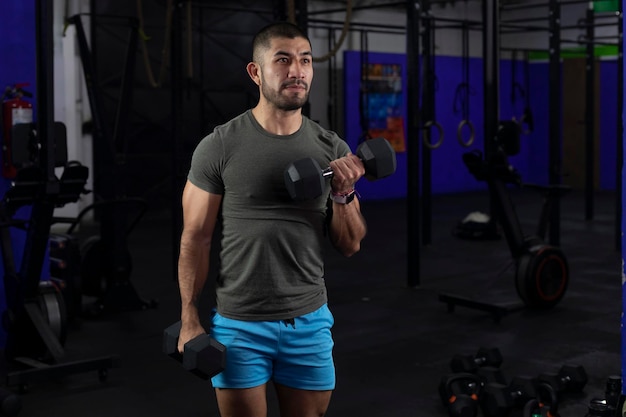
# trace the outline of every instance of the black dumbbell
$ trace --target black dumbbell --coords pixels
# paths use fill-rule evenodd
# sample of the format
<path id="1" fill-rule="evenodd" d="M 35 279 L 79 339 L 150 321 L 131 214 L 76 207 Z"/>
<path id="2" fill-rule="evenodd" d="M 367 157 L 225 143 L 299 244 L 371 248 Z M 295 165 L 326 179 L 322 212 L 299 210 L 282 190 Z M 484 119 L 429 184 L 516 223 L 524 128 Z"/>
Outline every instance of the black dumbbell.
<path id="1" fill-rule="evenodd" d="M 322 169 L 317 161 L 312 158 L 304 158 L 292 163 L 285 169 L 284 174 L 285 185 L 293 200 L 309 200 L 319 197 L 323 193 L 325 186 L 325 178 L 334 175 L 330 167 Z M 380 179 L 393 174 L 396 169 L 396 156 L 394 150 L 385 138 L 376 138 L 364 141 L 357 149 L 356 154 L 364 165 L 366 178 L 370 180 Z"/>
<path id="2" fill-rule="evenodd" d="M 480 347 L 476 355 L 462 355 L 458 354 L 453 357 L 450 363 L 450 367 L 453 372 L 469 372 L 473 373 L 477 371 L 478 368 L 485 366 L 499 367 L 501 364 L 503 359 L 501 353 L 498 348 L 490 348 Z"/>
<path id="3" fill-rule="evenodd" d="M 442 404 L 448 411 L 449 417 L 476 417 L 478 410 L 479 399 L 482 394 L 483 386 L 483 382 L 477 375 L 468 373 L 460 373 L 456 374 L 446 375 L 441 378 L 439 386 L 439 393 Z"/>
<path id="4" fill-rule="evenodd" d="M 611 406 L 607 403 L 606 399 L 594 398 L 590 400 L 588 407 L 588 412 L 585 417 L 611 417 L 615 416 L 615 409 L 611 408 Z"/>
<path id="5" fill-rule="evenodd" d="M 582 391 L 588 380 L 587 374 L 583 366 L 563 365 L 557 374 L 549 373 L 540 374 L 537 378 L 538 381 L 546 383 L 553 387 L 557 393 L 562 393 L 567 392 L 574 393 L 578 393 Z"/>
<path id="6" fill-rule="evenodd" d="M 605 399 L 608 406 L 614 410 L 618 409 L 621 397 L 622 388 L 622 384 L 621 375 L 610 375 L 607 379 L 605 389 Z"/>
<path id="7" fill-rule="evenodd" d="M 530 378 L 518 376 L 513 378 L 508 385 L 497 383 L 486 383 L 480 403 L 484 417 L 498 417 L 507 416 L 514 409 L 522 409 L 527 402 L 537 397 L 534 380 Z"/>
<path id="8" fill-rule="evenodd" d="M 226 347 L 207 334 L 202 334 L 192 339 L 184 345 L 183 355 L 179 353 L 177 347 L 181 326 L 180 321 L 164 329 L 163 348 L 164 353 L 182 363 L 183 368 L 203 379 L 208 379 L 216 375 L 225 369 L 226 363 Z"/>

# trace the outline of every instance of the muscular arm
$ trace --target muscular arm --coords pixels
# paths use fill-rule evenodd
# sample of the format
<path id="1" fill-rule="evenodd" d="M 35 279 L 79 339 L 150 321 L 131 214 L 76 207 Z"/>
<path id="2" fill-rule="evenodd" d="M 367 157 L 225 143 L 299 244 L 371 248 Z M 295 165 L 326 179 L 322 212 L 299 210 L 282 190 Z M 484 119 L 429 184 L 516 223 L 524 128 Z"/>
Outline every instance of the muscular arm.
<path id="1" fill-rule="evenodd" d="M 198 311 L 198 300 L 206 281 L 209 269 L 209 258 L 213 233 L 222 199 L 221 195 L 211 194 L 198 188 L 188 181 L 183 192 L 182 200 L 183 220 L 183 231 L 181 236 L 180 253 L 178 263 L 178 276 L 181 301 L 181 320 L 182 324 L 179 338 L 178 347 L 181 352 L 184 344 L 192 338 L 204 332 L 200 322 Z"/>
<path id="2" fill-rule="evenodd" d="M 329 234 L 331 242 L 336 249 L 345 256 L 351 256 L 360 250 L 360 243 L 365 236 L 367 231 L 366 222 L 360 211 L 360 203 L 356 196 L 350 204 L 344 204 L 332 203 L 332 216 L 329 225 Z M 331 187 L 334 193 L 345 193 L 354 189 L 354 185 L 364 174 L 364 168 L 359 158 L 354 155 L 350 154 L 329 163 L 333 173 L 333 178 L 331 182 Z"/>

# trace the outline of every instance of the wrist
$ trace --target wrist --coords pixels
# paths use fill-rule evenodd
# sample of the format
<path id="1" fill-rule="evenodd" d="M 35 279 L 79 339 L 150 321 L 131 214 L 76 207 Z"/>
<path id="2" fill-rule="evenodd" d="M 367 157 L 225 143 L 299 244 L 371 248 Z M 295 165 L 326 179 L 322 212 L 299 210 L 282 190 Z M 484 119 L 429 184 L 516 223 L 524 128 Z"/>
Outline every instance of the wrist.
<path id="1" fill-rule="evenodd" d="M 349 195 L 355 193 L 355 189 L 353 186 L 351 189 L 344 191 L 337 191 L 331 190 L 331 195 L 334 196 L 342 196 Z"/>
<path id="2" fill-rule="evenodd" d="M 347 204 L 351 203 L 354 199 L 356 194 L 356 191 L 353 187 L 351 190 L 340 192 L 331 191 L 330 199 L 334 202 L 338 204 Z"/>

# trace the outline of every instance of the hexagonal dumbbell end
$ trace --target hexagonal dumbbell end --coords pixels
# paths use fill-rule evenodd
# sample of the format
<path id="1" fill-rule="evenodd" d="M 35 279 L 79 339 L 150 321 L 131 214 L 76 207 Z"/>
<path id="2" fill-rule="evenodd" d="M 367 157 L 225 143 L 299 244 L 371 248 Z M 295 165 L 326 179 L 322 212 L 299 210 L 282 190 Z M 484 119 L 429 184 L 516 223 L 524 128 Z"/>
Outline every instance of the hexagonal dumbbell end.
<path id="1" fill-rule="evenodd" d="M 497 417 L 509 415 L 510 410 L 514 408 L 521 408 L 531 399 L 536 398 L 537 394 L 534 384 L 534 380 L 531 378 L 517 376 L 512 378 L 511 382 L 508 386 L 502 383 L 488 383 L 485 388 L 481 401 L 481 406 L 484 417 Z"/>
<path id="2" fill-rule="evenodd" d="M 508 386 L 513 398 L 514 406 L 522 408 L 526 403 L 532 399 L 537 397 L 538 394 L 535 387 L 535 383 L 534 379 L 530 377 L 520 376 L 514 376 Z"/>
<path id="3" fill-rule="evenodd" d="M 284 179 L 287 190 L 292 199 L 297 200 L 307 200 L 314 199 L 322 195 L 325 187 L 325 182 L 322 170 L 317 161 L 312 158 L 304 158 L 290 164 L 284 171 Z"/>
<path id="4" fill-rule="evenodd" d="M 203 379 L 208 379 L 216 375 L 226 368 L 226 347 L 211 337 L 205 334 L 196 337 L 185 344 L 183 356 L 183 368 Z"/>
<path id="5" fill-rule="evenodd" d="M 474 360 L 474 355 L 465 355 L 457 354 L 453 356 L 450 362 L 450 369 L 454 372 L 475 372 L 478 368 L 478 366 Z"/>
<path id="6" fill-rule="evenodd" d="M 496 368 L 500 366 L 502 362 L 502 356 L 498 348 L 490 348 L 480 347 L 476 355 L 455 355 L 450 362 L 450 366 L 453 372 L 476 372 L 480 367 L 489 366 Z"/>
<path id="7" fill-rule="evenodd" d="M 569 392 L 576 393 L 582 391 L 588 380 L 586 372 L 582 366 L 577 366 L 565 365 L 560 370 L 558 374 L 550 373 L 545 373 L 538 376 L 537 380 L 548 384 L 558 393 Z"/>
<path id="8" fill-rule="evenodd" d="M 561 367 L 558 375 L 561 380 L 565 386 L 565 390 L 572 392 L 581 392 L 585 386 L 588 381 L 588 377 L 586 372 L 583 366 L 579 365 L 565 365 Z"/>
<path id="9" fill-rule="evenodd" d="M 178 338 L 180 333 L 181 327 L 181 322 L 179 321 L 168 327 L 164 330 L 163 339 L 163 344 L 162 349 L 164 353 L 182 363 L 182 355 L 178 351 L 177 344 L 178 346 Z"/>
<path id="10" fill-rule="evenodd" d="M 397 164 L 395 151 L 388 141 L 382 137 L 367 140 L 360 144 L 355 154 L 360 158 L 364 165 L 366 174 L 364 175 L 370 180 L 380 179 L 391 175 L 395 173 Z"/>
<path id="11" fill-rule="evenodd" d="M 498 348 L 492 348 L 480 347 L 476 355 L 475 359 L 476 363 L 480 366 L 489 366 L 498 367 L 502 364 L 503 360 L 502 354 Z"/>

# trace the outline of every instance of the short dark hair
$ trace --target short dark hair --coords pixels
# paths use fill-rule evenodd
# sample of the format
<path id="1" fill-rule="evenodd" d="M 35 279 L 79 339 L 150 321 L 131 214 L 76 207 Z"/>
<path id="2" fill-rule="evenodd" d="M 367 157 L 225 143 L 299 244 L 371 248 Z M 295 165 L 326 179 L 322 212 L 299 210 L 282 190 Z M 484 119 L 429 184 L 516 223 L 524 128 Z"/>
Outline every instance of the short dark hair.
<path id="1" fill-rule="evenodd" d="M 307 40 L 311 44 L 310 40 L 305 32 L 296 25 L 289 22 L 281 21 L 279 22 L 275 22 L 268 25 L 261 29 L 255 36 L 252 43 L 253 53 L 253 60 L 257 62 L 260 61 L 260 54 L 263 49 L 268 49 L 271 45 L 271 40 L 277 38 L 285 38 L 294 39 L 299 37 Z"/>

